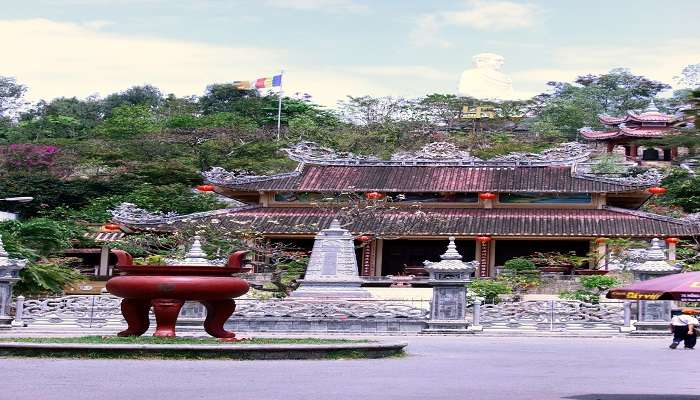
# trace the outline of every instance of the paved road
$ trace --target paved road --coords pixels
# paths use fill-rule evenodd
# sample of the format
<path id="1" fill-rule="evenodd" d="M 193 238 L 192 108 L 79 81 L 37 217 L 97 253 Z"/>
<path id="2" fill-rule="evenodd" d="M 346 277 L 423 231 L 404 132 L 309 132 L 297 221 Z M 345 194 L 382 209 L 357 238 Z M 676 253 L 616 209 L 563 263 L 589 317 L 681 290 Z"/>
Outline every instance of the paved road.
<path id="1" fill-rule="evenodd" d="M 645 400 L 700 399 L 700 351 L 672 350 L 667 348 L 667 339 L 594 338 L 401 337 L 410 343 L 408 357 L 396 359 L 308 361 L 209 361 L 0 359 L 2 379 L 0 398 L 9 400 L 156 399 L 180 400 L 211 399 L 244 400 L 415 399 L 425 400 L 440 399 L 518 399 Z"/>

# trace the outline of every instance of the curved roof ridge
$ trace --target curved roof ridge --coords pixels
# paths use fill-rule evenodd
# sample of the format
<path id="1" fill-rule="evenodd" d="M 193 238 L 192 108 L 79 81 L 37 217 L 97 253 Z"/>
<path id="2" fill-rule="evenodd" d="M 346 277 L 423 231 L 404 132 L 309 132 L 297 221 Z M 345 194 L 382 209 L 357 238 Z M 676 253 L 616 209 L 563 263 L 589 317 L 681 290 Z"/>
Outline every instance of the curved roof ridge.
<path id="1" fill-rule="evenodd" d="M 692 224 L 688 222 L 678 218 L 671 217 L 638 210 L 634 210 L 616 207 L 604 205 L 603 209 L 624 214 L 632 215 L 644 218 L 673 223 L 681 225 L 692 226 Z"/>

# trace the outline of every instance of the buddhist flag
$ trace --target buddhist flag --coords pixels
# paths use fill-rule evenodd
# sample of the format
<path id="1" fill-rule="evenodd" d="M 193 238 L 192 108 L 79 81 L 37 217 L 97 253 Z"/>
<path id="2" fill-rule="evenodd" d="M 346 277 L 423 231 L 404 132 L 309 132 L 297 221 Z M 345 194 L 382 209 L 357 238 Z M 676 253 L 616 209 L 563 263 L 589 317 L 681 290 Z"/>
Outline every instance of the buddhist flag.
<path id="1" fill-rule="evenodd" d="M 259 89 L 263 88 L 274 87 L 280 87 L 282 80 L 282 74 L 270 77 L 260 78 L 253 81 L 235 81 L 233 84 L 236 89 L 243 90 Z"/>

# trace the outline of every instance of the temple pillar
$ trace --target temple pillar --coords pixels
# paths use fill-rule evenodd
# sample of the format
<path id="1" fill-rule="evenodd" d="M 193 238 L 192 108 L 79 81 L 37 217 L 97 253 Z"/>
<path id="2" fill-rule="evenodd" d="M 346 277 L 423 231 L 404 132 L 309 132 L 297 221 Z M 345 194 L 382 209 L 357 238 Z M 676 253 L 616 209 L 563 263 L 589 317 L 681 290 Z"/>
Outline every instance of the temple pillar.
<path id="1" fill-rule="evenodd" d="M 491 276 L 491 262 L 493 258 L 492 253 L 492 240 L 484 240 L 480 241 L 477 241 L 478 256 L 477 260 L 479 261 L 478 269 L 477 273 L 479 277 L 483 278 Z"/>
<path id="2" fill-rule="evenodd" d="M 360 274 L 362 276 L 374 276 L 374 269 L 373 256 L 375 245 L 376 240 L 373 240 L 366 242 L 362 249 L 362 257 L 361 262 L 362 262 Z"/>
<path id="3" fill-rule="evenodd" d="M 607 151 L 608 153 L 612 153 L 614 151 L 615 143 L 611 141 L 608 141 L 607 144 Z"/>
<path id="4" fill-rule="evenodd" d="M 678 157 L 678 147 L 676 146 L 672 146 L 670 150 L 671 161 L 677 159 Z"/>
<path id="5" fill-rule="evenodd" d="M 607 260 L 608 256 L 607 247 L 607 241 L 603 240 L 594 241 L 594 245 L 596 248 L 597 258 L 596 256 L 596 261 L 598 269 L 602 269 L 607 270 Z"/>
<path id="6" fill-rule="evenodd" d="M 676 259 L 676 242 L 668 242 L 667 240 L 667 248 L 668 260 L 671 261 L 675 261 Z"/>
<path id="7" fill-rule="evenodd" d="M 375 248 L 374 255 L 375 253 L 374 268 L 374 276 L 382 276 L 382 271 L 383 249 L 384 239 L 377 239 L 375 242 Z"/>
<path id="8" fill-rule="evenodd" d="M 637 160 L 638 158 L 638 146 L 636 143 L 632 143 L 631 145 L 630 143 L 630 156 L 632 160 Z"/>
<path id="9" fill-rule="evenodd" d="M 631 149 L 629 145 L 625 145 L 624 148 L 626 158 L 631 156 Z"/>

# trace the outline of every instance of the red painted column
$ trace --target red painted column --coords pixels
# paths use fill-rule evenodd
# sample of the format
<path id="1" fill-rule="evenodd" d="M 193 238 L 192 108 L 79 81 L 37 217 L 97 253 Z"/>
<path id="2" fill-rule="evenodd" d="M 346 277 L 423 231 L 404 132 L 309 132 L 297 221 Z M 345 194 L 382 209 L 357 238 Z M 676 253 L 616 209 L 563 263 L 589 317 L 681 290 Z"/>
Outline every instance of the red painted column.
<path id="1" fill-rule="evenodd" d="M 630 156 L 633 160 L 637 160 L 638 156 L 638 146 L 636 143 L 632 143 L 630 146 Z"/>
<path id="2" fill-rule="evenodd" d="M 607 143 L 607 151 L 608 153 L 612 153 L 614 149 L 616 143 L 609 141 Z"/>
<path id="3" fill-rule="evenodd" d="M 373 276 L 375 272 L 374 270 L 374 266 L 372 254 L 375 246 L 375 240 L 371 240 L 366 243 L 363 248 L 362 257 L 361 276 Z"/>
<path id="4" fill-rule="evenodd" d="M 674 146 L 671 149 L 671 160 L 674 160 L 678 158 L 678 147 Z"/>
<path id="5" fill-rule="evenodd" d="M 491 241 L 478 241 L 477 244 L 479 247 L 479 265 L 478 276 L 483 278 L 490 276 L 490 255 Z"/>

